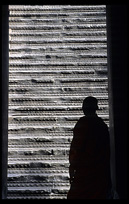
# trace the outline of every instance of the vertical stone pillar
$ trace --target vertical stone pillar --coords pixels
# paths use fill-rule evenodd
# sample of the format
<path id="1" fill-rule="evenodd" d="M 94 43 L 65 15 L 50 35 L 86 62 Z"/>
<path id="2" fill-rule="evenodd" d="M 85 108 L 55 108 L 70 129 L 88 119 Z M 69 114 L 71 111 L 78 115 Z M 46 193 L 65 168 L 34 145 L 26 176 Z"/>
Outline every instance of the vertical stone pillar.
<path id="1" fill-rule="evenodd" d="M 1 14 L 2 12 L 2 96 L 1 94 L 2 104 L 1 108 L 2 116 L 1 120 L 2 124 L 1 139 L 0 143 L 1 145 L 0 151 L 1 151 L 1 173 L 0 175 L 1 177 L 0 179 L 2 192 L 1 190 L 1 197 L 2 199 L 6 199 L 7 195 L 7 165 L 8 147 L 8 65 L 9 61 L 8 52 L 8 25 L 8 5 L 2 5 Z"/>

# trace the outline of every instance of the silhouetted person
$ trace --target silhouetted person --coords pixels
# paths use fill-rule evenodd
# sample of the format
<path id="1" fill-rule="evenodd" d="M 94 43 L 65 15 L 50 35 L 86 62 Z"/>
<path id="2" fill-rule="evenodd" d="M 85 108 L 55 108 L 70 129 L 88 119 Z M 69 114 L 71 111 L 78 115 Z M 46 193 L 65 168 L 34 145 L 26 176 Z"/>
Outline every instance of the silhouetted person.
<path id="1" fill-rule="evenodd" d="M 101 118 L 97 116 L 96 111 L 98 108 L 97 102 L 98 103 L 97 99 L 93 97 L 88 97 L 84 99 L 82 108 L 85 115 L 84 117 L 81 117 L 75 126 L 73 132 L 73 138 L 70 149 L 69 157 L 70 167 L 69 165 L 70 182 L 71 186 L 67 196 L 68 199 L 107 199 L 108 192 L 111 188 L 110 167 L 110 145 L 108 128 Z"/>

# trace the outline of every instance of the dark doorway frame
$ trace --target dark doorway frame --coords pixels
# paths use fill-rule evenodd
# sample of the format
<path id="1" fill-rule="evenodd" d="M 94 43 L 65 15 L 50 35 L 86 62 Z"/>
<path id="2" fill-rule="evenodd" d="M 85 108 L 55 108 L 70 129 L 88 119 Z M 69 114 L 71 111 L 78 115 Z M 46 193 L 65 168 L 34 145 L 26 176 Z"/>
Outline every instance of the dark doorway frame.
<path id="1" fill-rule="evenodd" d="M 7 197 L 7 168 L 8 150 L 8 75 L 9 57 L 9 39 L 8 41 L 9 35 L 9 24 L 8 20 L 9 14 L 8 5 L 2 5 L 1 9 L 2 19 L 2 106 L 1 104 L 2 112 L 2 128 L 1 126 L 2 133 L 0 138 L 1 142 L 0 140 L 1 148 L 0 146 L 1 152 L 1 171 L 0 177 L 1 184 L 0 182 L 1 188 L 0 196 L 2 199 L 6 199 Z"/>
<path id="2" fill-rule="evenodd" d="M 115 179 L 113 182 L 120 199 L 127 199 L 127 7 L 126 3 L 121 5 L 106 5 L 107 25 L 107 54 L 108 58 L 109 84 L 109 101 L 111 112 L 110 122 L 111 134 L 114 134 L 113 138 L 111 142 L 112 146 L 114 142 L 114 153 L 115 159 L 111 162 L 114 162 L 112 172 L 115 173 Z"/>

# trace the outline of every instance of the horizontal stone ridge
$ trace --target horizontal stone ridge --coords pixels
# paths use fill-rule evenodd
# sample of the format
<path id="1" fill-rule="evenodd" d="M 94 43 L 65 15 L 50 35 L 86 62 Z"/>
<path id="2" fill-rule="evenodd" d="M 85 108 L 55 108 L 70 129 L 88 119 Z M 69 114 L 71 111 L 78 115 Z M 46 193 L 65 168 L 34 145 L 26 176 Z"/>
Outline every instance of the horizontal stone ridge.
<path id="1" fill-rule="evenodd" d="M 9 97 L 8 120 L 8 199 L 66 199 L 69 188 L 69 150 L 73 135 L 73 128 L 80 117 L 83 116 L 82 107 L 82 102 L 86 96 L 95 96 L 99 101 L 99 109 L 97 113 L 109 125 L 108 88 L 107 51 L 106 20 L 106 5 L 9 5 Z"/>

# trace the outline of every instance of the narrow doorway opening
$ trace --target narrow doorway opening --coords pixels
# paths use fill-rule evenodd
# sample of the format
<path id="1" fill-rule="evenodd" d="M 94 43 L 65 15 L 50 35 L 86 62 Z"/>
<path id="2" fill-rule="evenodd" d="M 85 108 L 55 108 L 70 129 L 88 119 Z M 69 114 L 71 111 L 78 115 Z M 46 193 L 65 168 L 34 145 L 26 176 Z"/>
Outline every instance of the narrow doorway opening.
<path id="1" fill-rule="evenodd" d="M 35 5 L 9 5 L 9 81 L 8 140 L 8 172 L 7 176 L 8 182 L 8 199 L 15 199 L 25 198 L 38 199 L 52 199 L 57 198 L 61 199 L 65 198 L 69 189 L 69 178 L 68 169 L 69 165 L 68 161 L 69 149 L 72 138 L 72 129 L 77 121 L 83 114 L 81 108 L 83 99 L 87 96 L 93 96 L 97 98 L 99 102 L 99 106 L 98 115 L 109 125 L 108 79 L 107 60 L 107 46 L 106 23 L 106 5 L 88 5 L 84 6 L 72 5 L 47 5 L 43 6 Z"/>

